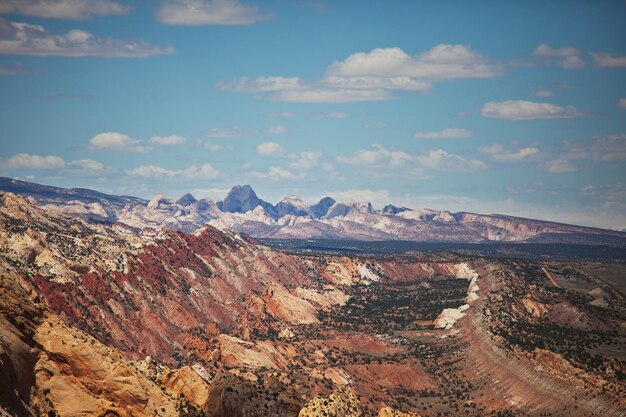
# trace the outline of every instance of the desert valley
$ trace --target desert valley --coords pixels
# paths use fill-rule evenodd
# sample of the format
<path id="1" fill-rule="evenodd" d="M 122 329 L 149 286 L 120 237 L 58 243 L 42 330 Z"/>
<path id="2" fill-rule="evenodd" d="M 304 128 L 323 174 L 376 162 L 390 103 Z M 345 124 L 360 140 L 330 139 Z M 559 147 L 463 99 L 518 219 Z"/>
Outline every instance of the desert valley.
<path id="1" fill-rule="evenodd" d="M 2 407 L 7 415 L 197 416 L 621 416 L 626 406 L 625 266 L 622 259 L 580 262 L 532 259 L 467 255 L 446 251 L 382 254 L 347 254 L 269 248 L 247 234 L 205 225 L 189 230 L 189 222 L 157 228 L 93 216 L 112 211 L 105 203 L 115 197 L 103 195 L 99 201 L 85 202 L 86 192 L 46 188 L 44 198 L 41 187 L 16 181 L 24 195 L 4 192 L 1 205 L 2 339 Z M 128 200 L 118 213 L 138 212 L 153 222 L 166 210 L 185 210 L 161 196 L 151 201 Z M 623 256 L 622 234 L 582 228 L 576 232 L 618 242 Z M 572 227 L 547 224 L 551 241 L 556 227 L 564 227 L 566 237 Z M 351 221 L 348 213 L 333 218 L 338 223 Z M 259 216 L 260 204 L 242 215 Z M 529 230 L 519 218 L 515 230 Z"/>

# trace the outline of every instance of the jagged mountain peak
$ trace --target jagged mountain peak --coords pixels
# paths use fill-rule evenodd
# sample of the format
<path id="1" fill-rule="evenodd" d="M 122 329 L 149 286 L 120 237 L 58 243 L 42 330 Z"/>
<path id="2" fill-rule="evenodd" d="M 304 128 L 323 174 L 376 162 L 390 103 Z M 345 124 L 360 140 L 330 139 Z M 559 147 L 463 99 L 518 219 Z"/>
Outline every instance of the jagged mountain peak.
<path id="1" fill-rule="evenodd" d="M 188 206 L 192 204 L 197 203 L 198 200 L 190 193 L 186 193 L 177 200 L 176 203 L 184 207 Z"/>
<path id="2" fill-rule="evenodd" d="M 170 206 L 176 203 L 171 199 L 167 197 L 166 196 L 166 195 L 162 193 L 159 194 L 155 195 L 150 201 L 147 206 L 150 209 L 155 209 L 160 208 L 163 206 Z"/>
<path id="3" fill-rule="evenodd" d="M 332 198 L 327 196 L 322 198 L 319 202 L 315 204 L 310 206 L 309 208 L 314 218 L 318 219 L 324 216 L 328 213 L 329 208 L 333 206 L 337 201 Z"/>
<path id="4" fill-rule="evenodd" d="M 217 203 L 218 207 L 224 212 L 245 213 L 254 209 L 258 206 L 261 206 L 269 216 L 273 216 L 275 213 L 274 207 L 269 203 L 264 201 L 258 197 L 250 185 L 235 185 L 229 192 L 223 201 Z"/>
<path id="5" fill-rule="evenodd" d="M 412 211 L 412 209 L 402 206 L 403 207 L 398 207 L 394 205 L 388 204 L 382 210 L 382 214 L 391 215 L 395 215 L 402 212 L 408 211 Z"/>

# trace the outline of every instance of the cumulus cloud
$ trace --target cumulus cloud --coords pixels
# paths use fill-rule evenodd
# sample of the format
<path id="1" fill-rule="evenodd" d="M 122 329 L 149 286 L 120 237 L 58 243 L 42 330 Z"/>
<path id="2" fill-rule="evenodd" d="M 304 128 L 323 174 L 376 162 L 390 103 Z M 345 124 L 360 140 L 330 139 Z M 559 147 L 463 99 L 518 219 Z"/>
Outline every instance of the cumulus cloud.
<path id="1" fill-rule="evenodd" d="M 10 13 L 43 18 L 51 18 L 73 20 L 85 20 L 96 16 L 119 15 L 125 15 L 130 11 L 130 7 L 114 1 L 106 0 L 56 0 L 52 1 L 48 0 L 3 0 L 0 4 L 0 14 Z"/>
<path id="2" fill-rule="evenodd" d="M 582 53 L 579 49 L 572 47 L 553 48 L 543 42 L 537 47 L 533 53 L 533 56 L 545 63 L 558 65 L 564 68 L 581 68 L 586 65 L 584 61 L 581 57 Z"/>
<path id="3" fill-rule="evenodd" d="M 341 156 L 337 157 L 337 162 L 345 164 L 356 165 L 374 165 L 383 163 L 384 164 L 396 168 L 404 165 L 412 159 L 412 155 L 402 151 L 387 149 L 375 143 L 370 149 L 365 149 L 359 150 L 350 156 Z"/>
<path id="4" fill-rule="evenodd" d="M 71 161 L 66 164 L 66 172 L 71 175 L 89 176 L 106 175 L 113 174 L 116 170 L 97 161 L 90 159 L 80 159 L 82 160 Z"/>
<path id="5" fill-rule="evenodd" d="M 423 155 L 416 155 L 415 160 L 425 169 L 427 169 L 444 172 L 462 172 L 466 173 L 479 171 L 487 168 L 486 164 L 481 160 L 468 158 L 460 155 L 449 154 L 449 153 L 443 150 L 432 150 Z"/>
<path id="6" fill-rule="evenodd" d="M 302 179 L 307 175 L 304 173 L 295 174 L 289 170 L 281 167 L 275 166 L 270 166 L 267 172 L 252 172 L 251 174 L 255 177 L 263 179 L 267 179 L 276 181 L 281 180 L 291 180 Z"/>
<path id="7" fill-rule="evenodd" d="M 266 76 L 268 77 L 259 77 L 255 79 L 251 79 L 247 77 L 243 77 L 239 79 L 231 81 L 220 81 L 215 85 L 219 90 L 237 92 L 244 92 L 261 93 L 301 89 L 306 88 L 300 83 L 300 79 L 296 77 Z"/>
<path id="8" fill-rule="evenodd" d="M 434 83 L 462 79 L 495 77 L 500 74 L 500 66 L 493 63 L 467 46 L 461 45 L 440 44 L 425 52 L 411 56 L 399 48 L 379 48 L 366 52 L 355 53 L 340 61 L 336 61 L 328 66 L 323 77 L 314 83 L 303 83 L 299 77 L 270 76 L 253 79 L 245 77 L 231 81 L 221 81 L 217 83 L 216 88 L 227 91 L 265 94 L 275 101 L 307 103 L 335 103 L 386 100 L 391 99 L 393 91 L 415 91 L 428 94 Z"/>
<path id="9" fill-rule="evenodd" d="M 392 97 L 390 93 L 384 90 L 364 90 L 342 89 L 320 89 L 299 90 L 287 91 L 281 91 L 272 98 L 276 101 L 298 103 L 345 103 L 352 102 L 375 101 L 387 100 Z"/>
<path id="10" fill-rule="evenodd" d="M 59 173 L 76 176 L 94 176 L 110 174 L 116 171 L 114 169 L 99 162 L 91 159 L 84 159 L 73 161 L 65 161 L 62 157 L 55 155 L 47 155 L 43 156 L 34 154 L 21 153 L 4 160 L 0 160 L 0 168 L 7 170 L 53 170 Z"/>
<path id="11" fill-rule="evenodd" d="M 621 55 L 604 52 L 593 52 L 591 54 L 593 61 L 593 66 L 600 68 L 614 67 L 619 68 L 626 68 L 626 55 Z"/>
<path id="12" fill-rule="evenodd" d="M 61 169 L 65 168 L 66 164 L 65 160 L 61 156 L 51 155 L 44 156 L 25 153 L 19 153 L 2 162 L 3 167 L 11 169 Z"/>
<path id="13" fill-rule="evenodd" d="M 0 54 L 43 56 L 57 56 L 80 57 L 92 56 L 126 58 L 143 58 L 158 55 L 174 53 L 174 49 L 170 47 L 164 48 L 141 41 L 132 41 L 119 39 L 98 37 L 88 32 L 76 29 L 62 34 L 54 34 L 47 31 L 43 26 L 16 22 L 8 22 L 0 17 Z"/>
<path id="14" fill-rule="evenodd" d="M 163 136 L 154 136 L 148 141 L 152 144 L 158 146 L 167 146 L 182 145 L 186 143 L 187 139 L 181 136 L 173 134 L 175 135 Z"/>
<path id="15" fill-rule="evenodd" d="M 99 151 L 110 151 L 125 152 L 144 153 L 149 152 L 161 147 L 179 146 L 187 144 L 187 139 L 179 135 L 174 134 L 167 136 L 153 136 L 147 141 L 136 139 L 124 134 L 117 132 L 103 132 L 92 137 L 89 142 L 89 149 Z"/>
<path id="16" fill-rule="evenodd" d="M 484 105 L 482 109 L 482 115 L 486 117 L 522 121 L 541 119 L 574 118 L 581 117 L 585 114 L 573 106 L 562 107 L 547 103 L 543 103 L 521 100 L 508 100 L 501 102 L 489 102 Z"/>
<path id="17" fill-rule="evenodd" d="M 130 170 L 126 171 L 128 175 L 145 179 L 164 180 L 168 179 L 175 180 L 211 180 L 219 177 L 220 173 L 213 167 L 208 162 L 200 166 L 193 165 L 188 168 L 181 170 L 172 170 L 153 165 L 147 165 L 139 166 Z"/>
<path id="18" fill-rule="evenodd" d="M 427 178 L 423 170 L 430 170 L 444 172 L 476 172 L 487 168 L 483 161 L 449 153 L 443 150 L 434 150 L 421 154 L 413 154 L 399 150 L 387 149 L 379 145 L 374 145 L 370 148 L 356 151 L 353 155 L 347 156 L 340 156 L 336 158 L 337 162 L 344 164 L 367 167 L 383 167 L 391 171 L 396 170 L 401 170 L 405 174 L 415 178 Z"/>
<path id="19" fill-rule="evenodd" d="M 414 136 L 419 139 L 447 139 L 468 138 L 472 136 L 472 132 L 466 129 L 458 128 L 446 128 L 440 131 L 417 132 Z"/>
<path id="20" fill-rule="evenodd" d="M 271 18 L 272 14 L 262 14 L 256 6 L 245 5 L 236 0 L 163 0 L 156 14 L 158 20 L 162 23 L 170 25 L 251 25 Z"/>
<path id="21" fill-rule="evenodd" d="M 287 153 L 285 149 L 280 144 L 273 142 L 263 142 L 256 147 L 256 151 L 259 156 L 271 158 L 277 158 L 284 157 Z"/>
<path id="22" fill-rule="evenodd" d="M 532 160 L 540 154 L 540 149 L 534 146 L 521 148 L 515 150 L 506 148 L 500 144 L 494 144 L 489 146 L 479 148 L 479 152 L 488 156 L 495 161 L 500 162 L 524 162 Z"/>
<path id="23" fill-rule="evenodd" d="M 342 61 L 337 61 L 330 65 L 326 72 L 330 76 L 350 79 L 354 77 L 371 77 L 380 81 L 388 80 L 393 84 L 394 80 L 403 80 L 409 83 L 401 89 L 414 89 L 418 87 L 411 83 L 420 81 L 425 82 L 473 78 L 490 78 L 496 76 L 499 72 L 497 68 L 489 64 L 485 58 L 467 46 L 463 45 L 439 44 L 430 50 L 414 56 L 409 55 L 400 48 L 378 48 L 368 52 L 355 53 Z M 398 85 L 402 87 L 403 81 Z"/>
<path id="24" fill-rule="evenodd" d="M 575 166 L 569 161 L 565 159 L 555 159 L 557 160 L 546 161 L 541 165 L 541 169 L 546 172 L 558 174 L 559 173 L 567 173 L 576 171 Z"/>
<path id="25" fill-rule="evenodd" d="M 108 151 L 134 152 L 141 153 L 150 151 L 153 148 L 143 145 L 142 141 L 130 137 L 124 134 L 116 132 L 105 132 L 96 135 L 91 138 L 89 142 L 89 146 L 91 150 Z"/>
<path id="26" fill-rule="evenodd" d="M 207 133 L 207 137 L 212 138 L 237 138 L 257 136 L 260 133 L 256 130 L 250 130 L 235 128 L 213 128 Z"/>
<path id="27" fill-rule="evenodd" d="M 322 153 L 318 151 L 305 151 L 293 157 L 294 158 L 292 162 L 290 162 L 289 167 L 293 169 L 302 170 L 310 170 L 318 166 L 319 166 Z"/>

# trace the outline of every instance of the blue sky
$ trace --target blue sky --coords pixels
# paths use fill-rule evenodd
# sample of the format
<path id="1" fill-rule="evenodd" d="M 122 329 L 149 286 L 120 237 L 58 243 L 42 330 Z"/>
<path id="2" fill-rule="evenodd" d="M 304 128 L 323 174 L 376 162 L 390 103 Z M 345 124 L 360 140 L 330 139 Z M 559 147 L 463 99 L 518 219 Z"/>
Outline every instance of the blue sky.
<path id="1" fill-rule="evenodd" d="M 186 192 L 219 200 L 235 184 L 250 183 L 261 197 L 272 202 L 294 193 L 312 202 L 327 194 L 341 200 L 368 200 L 378 207 L 390 203 L 457 211 L 495 212 L 617 229 L 626 229 L 626 33 L 624 1 L 481 2 L 451 1 L 287 1 L 177 0 L 124 2 L 109 0 L 4 0 L 0 5 L 0 175 L 67 187 L 77 186 L 146 197 L 162 192 L 176 198 Z"/>

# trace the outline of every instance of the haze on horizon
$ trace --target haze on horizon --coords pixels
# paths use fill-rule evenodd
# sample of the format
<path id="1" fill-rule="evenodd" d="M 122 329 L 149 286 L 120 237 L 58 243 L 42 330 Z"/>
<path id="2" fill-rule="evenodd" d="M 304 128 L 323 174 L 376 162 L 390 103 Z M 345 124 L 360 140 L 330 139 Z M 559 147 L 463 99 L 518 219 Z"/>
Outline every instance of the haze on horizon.
<path id="1" fill-rule="evenodd" d="M 220 201 L 234 184 L 250 184 L 262 199 L 273 202 L 293 193 L 312 203 L 327 194 L 338 200 L 368 200 L 379 208 L 388 203 L 410 207 L 506 214 L 621 230 L 626 229 L 626 37 L 625 1 L 485 2 L 369 2 L 189 0 L 137 1 L 89 0 L 3 0 L 0 9 L 0 175 L 57 186 L 90 188 L 113 194 L 126 194 L 149 198 L 161 192 L 176 198 L 186 192 Z"/>

